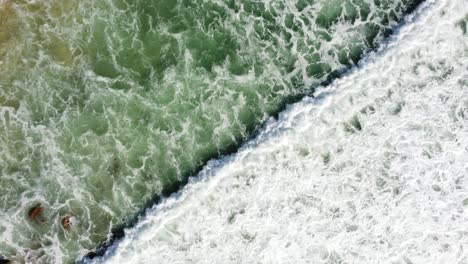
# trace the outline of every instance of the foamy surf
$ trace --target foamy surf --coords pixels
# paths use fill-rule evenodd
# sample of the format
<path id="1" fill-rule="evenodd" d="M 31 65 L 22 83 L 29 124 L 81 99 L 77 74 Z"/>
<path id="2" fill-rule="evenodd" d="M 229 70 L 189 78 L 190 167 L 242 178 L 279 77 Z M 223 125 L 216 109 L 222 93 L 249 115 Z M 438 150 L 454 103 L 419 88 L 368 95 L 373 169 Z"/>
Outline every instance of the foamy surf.
<path id="1" fill-rule="evenodd" d="M 318 91 L 315 99 L 309 98 L 289 107 L 276 121 L 271 121 L 255 140 L 248 143 L 236 154 L 211 163 L 180 192 L 154 207 L 136 227 L 126 231 L 126 237 L 102 258 L 89 262 L 98 263 L 423 263 L 468 263 L 468 227 L 468 76 L 468 37 L 462 28 L 467 22 L 468 8 L 464 0 L 427 1 L 381 52 L 371 56 L 353 73 Z"/>
<path id="2" fill-rule="evenodd" d="M 53 263 L 71 263 L 111 241 L 123 226 L 132 225 L 141 213 L 161 197 L 177 190 L 210 159 L 235 150 L 271 115 L 277 115 L 287 102 L 299 100 L 319 83 L 335 79 L 364 55 L 379 45 L 407 14 L 411 13 L 422 0 L 293 0 L 283 1 L 219 0 L 113 0 L 91 1 L 67 0 L 11 0 L 0 9 L 0 228 L 0 255 L 18 262 Z"/>

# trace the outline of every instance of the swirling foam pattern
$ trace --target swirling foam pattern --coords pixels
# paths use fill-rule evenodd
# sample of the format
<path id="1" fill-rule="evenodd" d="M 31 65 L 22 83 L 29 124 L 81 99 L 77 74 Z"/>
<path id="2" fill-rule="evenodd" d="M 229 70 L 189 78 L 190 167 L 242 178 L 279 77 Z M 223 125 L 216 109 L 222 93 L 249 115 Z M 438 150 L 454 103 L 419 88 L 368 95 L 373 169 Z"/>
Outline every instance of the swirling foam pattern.
<path id="1" fill-rule="evenodd" d="M 108 239 L 112 228 L 132 220 L 155 196 L 172 191 L 209 159 L 235 147 L 269 116 L 278 112 L 288 101 L 301 96 L 317 83 L 335 78 L 347 67 L 355 63 L 371 48 L 375 47 L 407 13 L 413 10 L 421 0 L 308 0 L 266 1 L 228 0 L 112 0 L 92 1 L 63 0 L 2 0 L 0 8 L 0 254 L 19 261 L 39 263 L 70 263 Z M 70 229 L 64 229 L 62 221 L 67 215 L 75 218 Z M 40 208 L 33 220 L 27 213 L 38 204 Z"/>
<path id="2" fill-rule="evenodd" d="M 386 263 L 468 263 L 468 36 L 467 32 L 468 8 L 464 0 L 427 1 L 380 53 L 374 54 L 364 61 L 361 68 L 327 87 L 318 89 L 316 99 L 308 98 L 292 106 L 264 129 L 256 139 L 247 144 L 235 155 L 212 163 L 181 192 L 153 209 L 136 228 L 127 231 L 127 237 L 99 263 Z"/>

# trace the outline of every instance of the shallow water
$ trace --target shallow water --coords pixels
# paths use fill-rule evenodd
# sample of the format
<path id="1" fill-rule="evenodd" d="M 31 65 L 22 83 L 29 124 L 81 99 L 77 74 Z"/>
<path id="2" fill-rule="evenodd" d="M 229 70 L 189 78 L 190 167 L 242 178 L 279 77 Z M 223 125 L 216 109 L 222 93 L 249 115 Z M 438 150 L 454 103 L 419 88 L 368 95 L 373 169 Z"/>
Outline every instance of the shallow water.
<path id="1" fill-rule="evenodd" d="M 468 263 L 468 240 L 466 224 L 468 220 L 468 39 L 465 26 L 468 21 L 468 8 L 464 0 L 427 1 L 380 50 L 366 59 L 352 72 L 329 86 L 316 89 L 315 98 L 307 98 L 291 106 L 276 120 L 271 120 L 258 136 L 244 145 L 238 153 L 212 162 L 180 192 L 154 207 L 136 227 L 126 231 L 126 238 L 95 263 L 402 263 Z"/>
<path id="2" fill-rule="evenodd" d="M 250 1 L 122 0 L 87 1 L 65 0 L 3 0 L 0 9 L 0 207 L 0 254 L 21 261 L 40 263 L 70 263 L 109 239 L 112 229 L 132 221 L 155 197 L 172 192 L 209 159 L 234 149 L 271 115 L 282 109 L 285 103 L 303 96 L 319 83 L 335 78 L 370 49 L 376 47 L 398 22 L 420 2 L 416 0 L 386 1 L 321 1 L 303 0 L 254 2 Z M 73 219 L 71 229 L 64 228 L 63 223 L 67 216 Z"/>

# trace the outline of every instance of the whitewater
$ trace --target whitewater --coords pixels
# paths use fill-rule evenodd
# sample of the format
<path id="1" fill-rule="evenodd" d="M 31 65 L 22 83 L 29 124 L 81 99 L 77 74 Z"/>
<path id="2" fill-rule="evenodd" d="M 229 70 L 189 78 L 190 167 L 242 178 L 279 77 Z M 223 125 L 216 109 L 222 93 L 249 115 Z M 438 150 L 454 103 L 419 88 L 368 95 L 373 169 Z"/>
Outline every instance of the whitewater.
<path id="1" fill-rule="evenodd" d="M 327 86 L 318 88 L 314 95 L 288 107 L 275 121 L 272 117 L 255 138 L 247 143 L 235 154 L 209 162 L 200 174 L 191 178 L 185 188 L 154 206 L 134 228 L 127 229 L 125 238 L 111 248 L 104 257 L 84 261 L 91 263 L 411 263 L 468 263 L 468 119 L 468 6 L 465 0 L 432 0 L 421 5 L 378 51 L 368 56 L 350 73 Z"/>
<path id="2" fill-rule="evenodd" d="M 10 261 L 21 263 L 73 263 L 81 259 L 99 255 L 114 241 L 122 237 L 124 228 L 134 226 L 147 209 L 184 186 L 190 176 L 197 174 L 208 161 L 236 151 L 242 144 L 255 135 L 270 117 L 276 117 L 287 105 L 313 93 L 319 84 L 329 83 L 340 77 L 371 51 L 376 49 L 400 24 L 404 18 L 419 6 L 422 0 L 291 0 L 265 1 L 237 0 L 109 0 L 91 1 L 69 0 L 2 0 L 0 7 L 0 263 Z"/>

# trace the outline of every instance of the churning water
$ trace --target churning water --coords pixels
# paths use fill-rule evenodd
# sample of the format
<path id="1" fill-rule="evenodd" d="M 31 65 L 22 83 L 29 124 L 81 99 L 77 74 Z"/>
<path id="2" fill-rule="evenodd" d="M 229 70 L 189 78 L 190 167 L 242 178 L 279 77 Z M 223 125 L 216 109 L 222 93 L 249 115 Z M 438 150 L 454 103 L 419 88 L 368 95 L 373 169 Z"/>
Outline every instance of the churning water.
<path id="1" fill-rule="evenodd" d="M 180 192 L 154 208 L 135 228 L 127 230 L 127 236 L 103 258 L 94 261 L 101 263 L 402 263 L 468 263 L 468 100 L 468 7 L 465 0 L 427 1 L 382 49 L 362 62 L 361 67 L 327 87 L 318 88 L 314 98 L 306 98 L 283 112 L 277 121 L 272 120 L 255 139 L 244 145 L 238 153 L 211 163 Z"/>
<path id="2" fill-rule="evenodd" d="M 71 263 L 108 240 L 113 229 L 130 222 L 161 194 L 170 194 L 209 159 L 233 150 L 269 117 L 324 82 L 335 79 L 389 35 L 398 22 L 415 9 L 420 1 L 400 0 L 322 0 L 247 1 L 239 0 L 152 0 L 54 1 L 2 0 L 0 11 L 0 254 L 21 263 Z M 467 52 L 467 6 L 464 0 L 444 0 L 426 3 L 381 51 L 368 57 L 358 70 L 315 92 L 315 99 L 307 98 L 281 114 L 278 122 L 270 122 L 236 154 L 211 163 L 182 192 L 158 205 L 134 228 L 127 231 L 128 236 L 99 261 L 114 263 L 253 263 L 398 261 L 446 260 L 463 261 L 465 254 L 468 197 Z"/>

